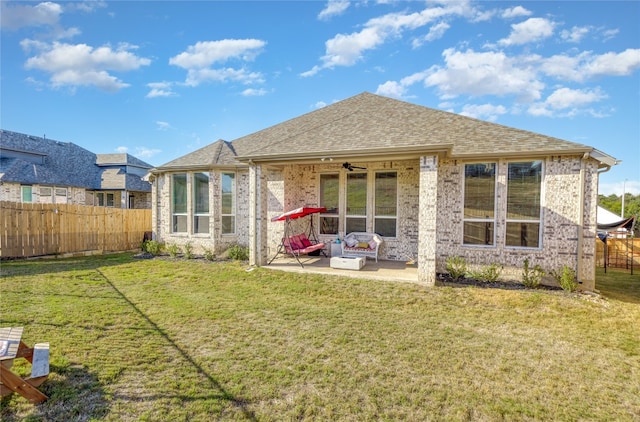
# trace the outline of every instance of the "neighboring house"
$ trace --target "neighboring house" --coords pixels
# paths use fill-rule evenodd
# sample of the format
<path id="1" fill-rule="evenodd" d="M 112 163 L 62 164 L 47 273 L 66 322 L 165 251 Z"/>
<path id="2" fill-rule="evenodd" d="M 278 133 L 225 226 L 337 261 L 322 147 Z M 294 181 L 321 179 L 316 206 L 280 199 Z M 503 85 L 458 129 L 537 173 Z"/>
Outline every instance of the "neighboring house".
<path id="1" fill-rule="evenodd" d="M 221 140 L 152 170 L 154 235 L 157 240 L 222 250 L 235 242 L 249 247 L 251 264 L 264 266 L 275 253 L 285 225 L 269 221 L 273 216 L 304 205 L 326 207 L 328 211 L 318 216 L 319 239 L 329 242 L 352 231 L 376 232 L 385 238 L 380 251 L 380 259 L 405 261 L 414 258 L 418 260 L 418 282 L 434 285 L 438 272 L 445 272 L 447 257 L 461 256 L 472 266 L 503 265 L 505 276 L 519 279 L 525 258 L 549 271 L 567 265 L 576 271 L 584 289 L 594 289 L 597 191 L 599 173 L 607 170 L 618 161 L 591 147 L 371 94 L 366 92 L 227 143 Z"/>
<path id="2" fill-rule="evenodd" d="M 0 200 L 16 202 L 57 203 L 125 208 L 151 208 L 151 185 L 141 179 L 152 166 L 128 154 L 95 154 L 70 142 L 61 142 L 0 129 Z"/>

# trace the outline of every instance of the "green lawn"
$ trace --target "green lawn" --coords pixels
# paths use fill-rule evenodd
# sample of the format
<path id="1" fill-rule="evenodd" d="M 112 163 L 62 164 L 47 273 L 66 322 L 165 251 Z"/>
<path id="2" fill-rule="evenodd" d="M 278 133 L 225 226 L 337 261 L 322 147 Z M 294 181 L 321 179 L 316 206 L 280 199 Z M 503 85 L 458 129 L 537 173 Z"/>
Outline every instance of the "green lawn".
<path id="1" fill-rule="evenodd" d="M 47 341 L 51 343 L 51 376 L 41 388 L 51 399 L 35 407 L 15 394 L 1 400 L 0 420 L 104 421 L 317 420 L 640 420 L 640 275 L 598 274 L 602 298 L 554 291 L 529 291 L 447 287 L 425 288 L 417 285 L 281 272 L 264 269 L 249 271 L 241 264 L 161 259 L 135 260 L 130 254 L 54 260 L 2 262 L 0 285 L 0 326 L 25 326 L 23 339 L 28 343 Z M 29 368 L 16 363 L 14 367 L 28 374 Z"/>

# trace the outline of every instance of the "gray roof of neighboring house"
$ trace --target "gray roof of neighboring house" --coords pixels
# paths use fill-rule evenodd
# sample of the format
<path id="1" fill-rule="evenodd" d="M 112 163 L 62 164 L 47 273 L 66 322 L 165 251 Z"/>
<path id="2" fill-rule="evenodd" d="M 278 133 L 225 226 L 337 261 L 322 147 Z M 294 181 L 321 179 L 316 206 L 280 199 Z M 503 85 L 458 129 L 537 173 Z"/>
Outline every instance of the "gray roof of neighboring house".
<path id="1" fill-rule="evenodd" d="M 112 168 L 105 167 L 107 161 L 103 161 L 101 166 L 97 165 L 98 155 L 70 142 L 62 142 L 0 129 L 0 180 L 14 183 L 51 185 L 99 190 L 101 189 L 143 191 L 151 191 L 150 183 L 140 180 L 140 176 L 126 175 L 124 169 Z M 115 166 L 125 166 L 127 162 L 131 165 L 151 168 L 152 166 L 126 154 L 104 154 L 106 158 L 118 156 L 121 164 L 111 163 L 107 165 Z M 117 175 L 119 170 L 123 175 Z"/>
<path id="2" fill-rule="evenodd" d="M 237 139 L 231 142 L 219 141 L 152 170 L 157 171 L 203 167 L 219 164 L 228 165 L 233 163 L 253 161 L 272 162 L 315 160 L 326 157 L 336 158 L 345 157 L 379 158 L 408 156 L 417 157 L 429 152 L 446 154 L 449 158 L 479 159 L 485 157 L 515 157 L 589 153 L 605 165 L 612 165 L 616 163 L 615 159 L 589 146 L 430 108 L 365 92 Z M 217 153 L 228 146 L 223 162 L 217 159 Z"/>
<path id="3" fill-rule="evenodd" d="M 109 154 L 96 154 L 96 163 L 98 166 L 119 165 L 125 165 L 146 168 L 151 168 L 151 165 L 137 158 L 132 156 L 127 153 L 113 153 Z"/>

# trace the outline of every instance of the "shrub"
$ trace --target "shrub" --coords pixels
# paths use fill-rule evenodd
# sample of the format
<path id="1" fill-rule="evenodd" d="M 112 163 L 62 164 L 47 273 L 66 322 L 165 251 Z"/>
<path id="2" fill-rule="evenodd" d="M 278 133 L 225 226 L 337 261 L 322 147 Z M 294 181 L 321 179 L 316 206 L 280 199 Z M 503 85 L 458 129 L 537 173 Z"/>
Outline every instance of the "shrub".
<path id="1" fill-rule="evenodd" d="M 540 283 L 542 278 L 545 274 L 544 270 L 542 269 L 540 265 L 536 265 L 532 268 L 529 264 L 529 260 L 527 257 L 524 261 L 524 264 L 522 276 L 522 282 L 525 287 L 532 288 L 538 287 Z"/>
<path id="2" fill-rule="evenodd" d="M 479 281 L 486 282 L 497 282 L 502 272 L 503 267 L 496 264 L 492 264 L 476 271 L 469 271 L 467 275 L 468 277 Z"/>
<path id="3" fill-rule="evenodd" d="M 464 277 L 467 271 L 467 265 L 465 260 L 461 257 L 457 256 L 448 257 L 446 261 L 446 269 L 448 273 L 452 278 L 457 279 Z"/>
<path id="4" fill-rule="evenodd" d="M 167 251 L 172 258 L 176 258 L 177 256 L 181 251 L 180 247 L 176 244 L 169 244 L 166 248 Z"/>
<path id="5" fill-rule="evenodd" d="M 241 260 L 248 260 L 249 258 L 249 248 L 240 246 L 241 245 L 233 245 L 228 251 L 228 256 L 230 259 Z"/>
<path id="6" fill-rule="evenodd" d="M 144 251 L 154 256 L 160 255 L 161 254 L 163 249 L 164 249 L 164 245 L 161 243 L 155 240 L 147 240 L 143 242 L 142 247 L 143 251 Z"/>
<path id="7" fill-rule="evenodd" d="M 190 243 L 192 242 L 187 242 L 183 247 L 185 259 L 192 259 L 194 258 L 193 251 L 193 245 Z"/>
<path id="8" fill-rule="evenodd" d="M 210 248 L 203 247 L 204 255 L 205 259 L 210 260 L 208 261 L 212 261 L 216 258 L 215 254 L 212 249 L 208 249 Z"/>
<path id="9" fill-rule="evenodd" d="M 576 277 L 575 271 L 568 266 L 564 265 L 561 270 L 555 270 L 550 273 L 556 280 L 562 289 L 569 292 L 573 292 L 577 289 L 578 283 Z"/>

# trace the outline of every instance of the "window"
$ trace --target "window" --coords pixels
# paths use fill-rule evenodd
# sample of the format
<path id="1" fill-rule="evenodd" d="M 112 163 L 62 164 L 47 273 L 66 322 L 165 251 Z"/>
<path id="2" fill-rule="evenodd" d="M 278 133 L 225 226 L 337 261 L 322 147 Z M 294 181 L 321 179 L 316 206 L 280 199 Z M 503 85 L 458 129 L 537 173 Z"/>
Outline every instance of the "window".
<path id="1" fill-rule="evenodd" d="M 526 247 L 537 248 L 540 244 L 541 197 L 542 173 L 542 161 L 530 161 L 528 162 L 513 162 L 508 164 L 507 187 L 506 246 Z"/>
<path id="2" fill-rule="evenodd" d="M 367 173 L 347 173 L 346 200 L 346 233 L 355 232 L 366 232 L 367 214 Z"/>
<path id="3" fill-rule="evenodd" d="M 494 245 L 495 221 L 495 207 L 496 163 L 475 163 L 465 165 L 464 182 L 464 205 L 463 228 L 463 243 L 469 245 Z"/>
<path id="4" fill-rule="evenodd" d="M 31 203 L 32 201 L 32 186 L 21 186 L 21 201 L 24 203 Z"/>
<path id="5" fill-rule="evenodd" d="M 109 207 L 114 207 L 115 201 L 114 194 L 112 193 L 107 193 L 106 196 L 106 206 Z"/>
<path id="6" fill-rule="evenodd" d="M 231 234 L 235 233 L 235 194 L 236 190 L 235 183 L 235 173 L 222 173 L 222 187 L 221 210 L 222 234 Z"/>
<path id="7" fill-rule="evenodd" d="M 53 191 L 51 187 L 40 187 L 39 189 L 40 199 L 40 203 L 53 203 Z"/>
<path id="8" fill-rule="evenodd" d="M 381 172 L 375 174 L 375 184 L 374 193 L 375 197 L 374 216 L 374 232 L 386 237 L 396 237 L 397 205 L 397 174 L 394 172 Z"/>
<path id="9" fill-rule="evenodd" d="M 209 233 L 209 174 L 205 172 L 193 173 L 193 200 L 194 204 L 193 227 L 193 233 Z"/>
<path id="10" fill-rule="evenodd" d="M 339 174 L 320 174 L 320 205 L 328 210 L 324 213 L 320 214 L 320 234 L 338 234 L 339 214 L 338 215 L 339 200 Z"/>
<path id="11" fill-rule="evenodd" d="M 65 188 L 56 188 L 54 189 L 55 193 L 55 203 L 67 203 L 67 189 Z"/>
<path id="12" fill-rule="evenodd" d="M 172 232 L 177 233 L 187 232 L 187 178 L 186 174 L 174 174 L 172 177 Z"/>
<path id="13" fill-rule="evenodd" d="M 100 192 L 98 192 L 97 194 L 96 192 L 97 204 L 99 206 L 104 206 L 105 204 L 104 197 L 104 193 Z"/>

